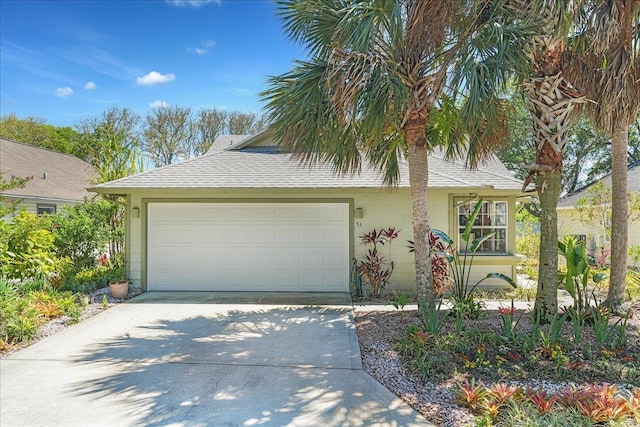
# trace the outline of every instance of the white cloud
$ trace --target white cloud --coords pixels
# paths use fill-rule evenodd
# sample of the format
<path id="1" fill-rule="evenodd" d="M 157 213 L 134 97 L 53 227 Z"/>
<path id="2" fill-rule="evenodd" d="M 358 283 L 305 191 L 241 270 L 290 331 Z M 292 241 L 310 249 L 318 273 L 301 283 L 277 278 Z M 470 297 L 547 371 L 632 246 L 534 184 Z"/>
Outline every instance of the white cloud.
<path id="1" fill-rule="evenodd" d="M 207 49 L 209 49 L 213 48 L 216 44 L 217 43 L 213 40 L 202 40 L 200 45 Z"/>
<path id="2" fill-rule="evenodd" d="M 200 43 L 200 47 L 189 47 L 188 50 L 189 52 L 194 53 L 200 56 L 202 56 L 207 55 L 216 44 L 217 43 L 213 40 L 202 40 Z"/>
<path id="3" fill-rule="evenodd" d="M 198 8 L 205 5 L 213 3 L 220 5 L 222 0 L 165 0 L 165 2 L 174 6 L 179 7 L 189 7 Z"/>
<path id="4" fill-rule="evenodd" d="M 92 90 L 96 90 L 98 87 L 96 83 L 92 81 L 88 81 L 84 86 L 84 89 L 87 90 L 91 91 Z"/>
<path id="5" fill-rule="evenodd" d="M 153 109 L 164 108 L 168 107 L 171 105 L 170 104 L 163 100 L 157 100 L 149 104 L 149 107 Z"/>
<path id="6" fill-rule="evenodd" d="M 203 56 L 209 53 L 209 50 L 201 48 L 193 48 L 191 47 L 187 49 L 189 52 L 194 53 L 200 56 Z"/>
<path id="7" fill-rule="evenodd" d="M 157 85 L 169 82 L 175 80 L 175 74 L 172 73 L 168 74 L 163 74 L 153 71 L 144 76 L 138 77 L 137 76 L 136 81 L 138 85 L 148 86 Z"/>
<path id="8" fill-rule="evenodd" d="M 57 88 L 55 91 L 55 96 L 62 98 L 68 97 L 74 93 L 73 89 L 69 87 L 60 87 L 62 88 Z"/>

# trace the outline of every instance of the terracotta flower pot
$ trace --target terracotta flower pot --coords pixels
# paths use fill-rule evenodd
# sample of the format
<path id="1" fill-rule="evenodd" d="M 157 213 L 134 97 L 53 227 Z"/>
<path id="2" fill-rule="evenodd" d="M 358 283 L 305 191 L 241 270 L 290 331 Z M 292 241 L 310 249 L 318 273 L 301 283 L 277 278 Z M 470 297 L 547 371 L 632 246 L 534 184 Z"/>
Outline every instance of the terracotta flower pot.
<path id="1" fill-rule="evenodd" d="M 128 293 L 129 282 L 126 280 L 120 280 L 122 281 L 114 282 L 109 284 L 111 294 L 114 298 L 121 299 L 126 297 Z"/>

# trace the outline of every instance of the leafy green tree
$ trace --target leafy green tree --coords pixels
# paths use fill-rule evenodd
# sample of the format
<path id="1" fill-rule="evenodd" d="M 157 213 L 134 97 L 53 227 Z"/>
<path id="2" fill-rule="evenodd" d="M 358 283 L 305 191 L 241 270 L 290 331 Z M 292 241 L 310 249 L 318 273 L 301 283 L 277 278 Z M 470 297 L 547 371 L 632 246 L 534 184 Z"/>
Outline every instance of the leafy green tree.
<path id="1" fill-rule="evenodd" d="M 78 141 L 79 134 L 69 127 L 56 127 L 46 123 L 44 119 L 31 117 L 27 117 L 23 119 L 18 118 L 14 113 L 0 118 L 0 137 L 3 138 L 52 150 L 68 154 L 72 154 L 83 159 L 83 153 L 78 152 L 76 145 Z"/>
<path id="2" fill-rule="evenodd" d="M 228 122 L 227 126 L 229 134 L 236 135 L 251 135 L 257 133 L 267 127 L 267 123 L 264 117 L 254 113 L 249 113 L 236 111 L 228 114 Z"/>
<path id="3" fill-rule="evenodd" d="M 215 109 L 199 110 L 194 122 L 194 130 L 193 153 L 196 156 L 200 156 L 207 152 L 213 142 L 219 135 L 223 133 L 226 128 L 227 114 L 223 111 Z"/>
<path id="4" fill-rule="evenodd" d="M 12 176 L 8 179 L 6 179 L 0 170 L 0 219 L 15 212 L 17 204 L 20 202 L 16 200 L 7 200 L 7 197 L 3 193 L 9 190 L 20 188 L 24 187 L 28 181 L 34 177 L 27 177 L 25 178 Z"/>
<path id="5" fill-rule="evenodd" d="M 577 219 L 583 223 L 599 229 L 602 234 L 609 242 L 612 236 L 612 189 L 601 181 L 597 181 L 586 190 L 587 195 L 579 199 L 576 203 L 576 209 Z M 628 220 L 632 222 L 640 221 L 640 192 L 627 192 L 627 198 L 629 205 Z"/>
<path id="6" fill-rule="evenodd" d="M 111 258 L 122 251 L 124 244 L 124 236 L 123 223 L 119 223 L 117 229 L 111 229 L 111 220 L 118 209 L 118 205 L 105 200 L 90 201 L 85 199 L 82 203 L 72 206 L 66 206 L 59 212 L 54 215 L 48 216 L 48 228 L 53 232 L 56 251 L 58 257 L 68 257 L 73 263 L 73 267 L 78 270 L 96 267 L 97 256 L 109 251 Z"/>
<path id="7" fill-rule="evenodd" d="M 43 218 L 22 210 L 9 224 L 0 220 L 0 276 L 12 279 L 38 278 L 49 275 L 61 267 L 60 260 L 55 256 L 54 235 L 44 227 Z"/>
<path id="8" fill-rule="evenodd" d="M 309 60 L 297 61 L 292 71 L 270 79 L 268 90 L 262 93 L 267 102 L 268 117 L 277 140 L 296 155 L 301 162 L 328 162 L 340 173 L 357 173 L 365 161 L 380 171 L 386 184 L 397 185 L 399 162 L 405 157 L 408 163 L 412 205 L 417 288 L 420 304 L 433 304 L 435 300 L 428 235 L 430 231 L 427 209 L 428 172 L 428 154 L 438 145 L 444 146 L 450 156 L 460 155 L 462 138 L 468 136 L 469 161 L 472 166 L 486 151 L 504 138 L 506 125 L 496 118 L 504 116 L 497 94 L 509 76 L 504 65 L 508 58 L 516 64 L 523 63 L 522 31 L 517 21 L 504 20 L 504 2 L 460 1 L 446 3 L 419 1 L 381 1 L 327 2 L 315 0 L 281 0 L 278 12 L 290 37 L 305 44 L 310 54 Z"/>
<path id="9" fill-rule="evenodd" d="M 611 169 L 611 140 L 593 127 L 587 114 L 576 119 L 571 125 L 568 136 L 568 142 L 564 149 L 562 193 L 570 193 L 584 185 L 610 173 Z M 531 121 L 524 98 L 510 91 L 507 95 L 509 102 L 509 143 L 498 150 L 496 154 L 509 170 L 518 178 L 525 179 L 528 173 L 526 166 L 535 163 L 536 150 L 531 131 Z M 640 121 L 630 128 L 629 139 L 629 164 L 640 159 Z"/>
<path id="10" fill-rule="evenodd" d="M 140 155 L 139 116 L 127 108 L 113 107 L 103 112 L 100 116 L 79 122 L 76 126 L 81 135 L 80 144 L 82 152 L 86 153 L 86 160 L 93 165 L 97 172 L 96 183 L 102 183 L 132 175 L 141 169 Z"/>
<path id="11" fill-rule="evenodd" d="M 191 149 L 194 133 L 193 125 L 191 117 L 191 109 L 174 106 L 168 106 L 153 109 L 151 113 L 145 118 L 143 146 L 145 152 L 156 166 L 164 166 L 190 158 Z"/>
<path id="12" fill-rule="evenodd" d="M 640 112 L 640 33 L 640 0 L 594 0 L 585 3 L 576 32 L 574 51 L 577 55 L 568 56 L 567 63 L 573 79 L 593 102 L 587 104 L 594 126 L 611 138 L 612 204 L 612 243 L 610 284 L 606 303 L 614 309 L 624 302 L 626 285 L 626 267 L 628 236 L 627 168 L 628 163 L 629 129 L 638 119 Z"/>
<path id="13" fill-rule="evenodd" d="M 44 119 L 29 116 L 23 119 L 18 118 L 13 112 L 12 114 L 4 116 L 0 118 L 0 137 L 18 142 L 21 142 L 38 146 L 42 146 L 51 136 L 51 129 L 46 124 Z"/>

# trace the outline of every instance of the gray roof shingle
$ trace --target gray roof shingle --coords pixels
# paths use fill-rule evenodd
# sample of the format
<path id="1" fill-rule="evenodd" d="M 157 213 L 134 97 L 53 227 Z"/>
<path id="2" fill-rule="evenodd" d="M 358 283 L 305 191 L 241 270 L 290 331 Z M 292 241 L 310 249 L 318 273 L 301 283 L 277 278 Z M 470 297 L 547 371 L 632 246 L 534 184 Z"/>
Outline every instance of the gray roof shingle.
<path id="1" fill-rule="evenodd" d="M 219 135 L 214 141 L 210 147 L 205 154 L 206 155 L 219 152 L 234 147 L 239 143 L 249 137 L 249 135 Z"/>
<path id="2" fill-rule="evenodd" d="M 91 185 L 91 180 L 95 173 L 93 167 L 88 163 L 73 156 L 41 148 L 4 139 L 0 139 L 0 170 L 6 179 L 12 176 L 21 177 L 34 177 L 24 187 L 5 191 L 4 195 L 56 199 L 70 201 L 80 200 L 92 195 L 85 189 Z"/>
<path id="3" fill-rule="evenodd" d="M 277 148 L 262 145 L 256 146 L 243 146 L 236 150 L 235 143 L 233 148 L 216 152 L 209 152 L 203 156 L 97 186 L 93 188 L 100 192 L 117 191 L 140 188 L 351 188 L 378 188 L 382 186 L 381 174 L 364 163 L 360 172 L 352 175 L 335 174 L 329 165 L 301 165 L 298 161 L 291 159 L 291 154 L 279 152 Z M 429 187 L 434 188 L 470 188 L 491 187 L 501 190 L 521 190 L 522 182 L 511 175 L 504 165 L 495 157 L 475 170 L 469 170 L 459 161 L 446 161 L 441 153 L 436 153 L 430 156 L 429 173 Z M 401 162 L 399 187 L 409 188 L 408 169 L 406 162 Z"/>
<path id="4" fill-rule="evenodd" d="M 583 187 L 561 198 L 558 203 L 558 208 L 566 208 L 575 206 L 578 200 L 587 196 L 587 190 L 597 182 L 602 181 L 606 187 L 611 187 L 612 183 L 611 173 L 602 178 L 594 181 Z M 627 183 L 628 191 L 633 192 L 640 191 L 640 161 L 636 161 L 628 166 L 627 173 Z"/>

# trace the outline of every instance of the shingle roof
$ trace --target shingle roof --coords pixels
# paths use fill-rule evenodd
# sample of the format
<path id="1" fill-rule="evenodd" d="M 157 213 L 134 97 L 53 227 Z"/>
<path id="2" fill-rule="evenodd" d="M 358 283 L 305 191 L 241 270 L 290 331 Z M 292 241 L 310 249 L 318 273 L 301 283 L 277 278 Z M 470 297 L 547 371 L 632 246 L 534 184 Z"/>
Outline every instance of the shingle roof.
<path id="1" fill-rule="evenodd" d="M 95 190 L 102 192 L 141 188 L 365 188 L 379 188 L 382 184 L 381 176 L 376 170 L 363 163 L 360 173 L 349 175 L 334 174 L 329 165 L 302 166 L 295 160 L 291 159 L 291 154 L 279 152 L 276 147 L 254 146 L 249 145 L 238 149 L 230 149 L 212 153 L 196 158 L 97 186 Z M 502 190 L 520 190 L 522 185 L 521 181 L 513 177 L 503 164 L 495 157 L 487 163 L 472 171 L 464 167 L 463 162 L 452 162 L 444 160 L 441 152 L 430 156 L 429 171 L 429 187 L 434 188 L 469 188 L 490 187 Z M 406 162 L 400 162 L 400 187 L 409 188 L 408 169 Z"/>
<path id="2" fill-rule="evenodd" d="M 45 149 L 0 138 L 0 170 L 6 179 L 12 176 L 21 177 L 33 177 L 24 187 L 5 191 L 4 194 L 13 196 L 46 198 L 70 201 L 75 200 L 81 200 L 87 196 L 92 196 L 85 189 L 91 185 L 91 179 L 94 175 L 94 170 L 90 164 L 76 157 Z"/>
<path id="3" fill-rule="evenodd" d="M 575 206 L 578 200 L 587 196 L 587 191 L 591 186 L 600 181 L 602 181 L 605 186 L 610 188 L 612 184 L 611 173 L 605 176 L 588 184 L 581 188 L 561 198 L 558 202 L 558 208 L 566 208 Z M 634 192 L 640 191 L 640 161 L 636 161 L 628 166 L 627 173 L 627 191 Z"/>
<path id="4" fill-rule="evenodd" d="M 214 141 L 209 149 L 205 154 L 206 155 L 219 152 L 233 147 L 242 141 L 248 138 L 250 135 L 219 135 Z"/>

